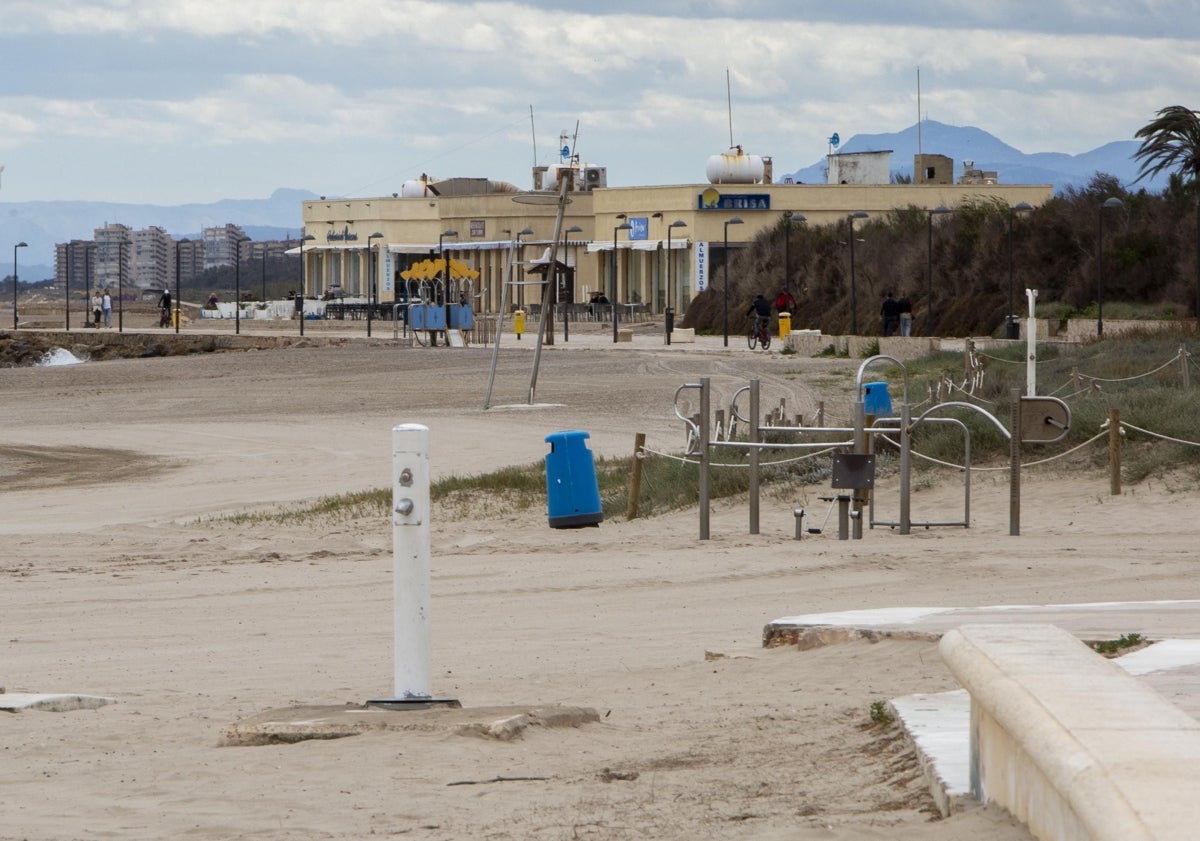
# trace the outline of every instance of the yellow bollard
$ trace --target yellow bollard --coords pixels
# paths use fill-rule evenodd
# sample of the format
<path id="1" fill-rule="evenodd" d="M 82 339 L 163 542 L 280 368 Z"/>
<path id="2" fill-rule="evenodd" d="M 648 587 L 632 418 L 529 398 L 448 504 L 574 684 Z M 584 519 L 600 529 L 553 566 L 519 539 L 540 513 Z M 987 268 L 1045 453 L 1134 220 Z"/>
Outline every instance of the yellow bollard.
<path id="1" fill-rule="evenodd" d="M 782 340 L 787 338 L 791 331 L 791 316 L 789 312 L 779 312 L 778 325 L 779 338 Z"/>
<path id="2" fill-rule="evenodd" d="M 172 318 L 172 327 L 177 328 L 181 326 L 182 317 L 180 308 L 176 307 L 173 311 Z"/>
<path id="3" fill-rule="evenodd" d="M 514 330 L 517 336 L 519 341 L 525 329 L 525 322 L 526 314 L 524 310 L 519 309 L 514 311 Z"/>

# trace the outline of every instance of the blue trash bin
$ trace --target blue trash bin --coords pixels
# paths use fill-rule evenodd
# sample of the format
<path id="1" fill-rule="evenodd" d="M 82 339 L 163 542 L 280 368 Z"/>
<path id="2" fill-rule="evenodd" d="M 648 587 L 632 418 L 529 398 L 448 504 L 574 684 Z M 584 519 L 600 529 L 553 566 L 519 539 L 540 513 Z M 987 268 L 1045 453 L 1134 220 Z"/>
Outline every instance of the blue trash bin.
<path id="1" fill-rule="evenodd" d="M 574 528 L 599 525 L 603 518 L 598 485 L 592 452 L 587 448 L 585 441 L 590 436 L 586 431 L 568 430 L 550 434 L 545 439 L 552 447 L 546 458 L 546 476 L 549 526 L 553 528 Z"/>
<path id="2" fill-rule="evenodd" d="M 873 415 L 878 418 L 885 417 L 891 417 L 893 413 L 893 407 L 886 382 L 873 382 L 864 384 L 865 395 L 864 400 L 864 410 L 866 414 Z"/>

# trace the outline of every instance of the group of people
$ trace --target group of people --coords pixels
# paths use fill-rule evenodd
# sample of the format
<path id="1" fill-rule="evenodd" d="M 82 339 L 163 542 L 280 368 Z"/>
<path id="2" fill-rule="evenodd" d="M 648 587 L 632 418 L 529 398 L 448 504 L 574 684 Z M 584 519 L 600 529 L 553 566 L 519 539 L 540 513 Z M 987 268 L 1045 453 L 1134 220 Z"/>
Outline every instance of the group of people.
<path id="1" fill-rule="evenodd" d="M 905 294 L 898 299 L 894 298 L 893 293 L 887 291 L 881 309 L 883 336 L 899 335 L 907 338 L 912 335 L 913 309 L 910 299 Z M 765 327 L 770 321 L 772 305 L 760 292 L 755 298 L 746 311 L 747 316 L 753 315 L 756 320 L 756 327 Z M 786 290 L 781 290 L 774 303 L 775 310 L 780 313 L 795 313 L 796 299 Z"/>
<path id="2" fill-rule="evenodd" d="M 97 288 L 90 299 L 94 325 L 99 327 L 103 321 L 103 327 L 112 328 L 112 299 L 109 287 L 102 292 Z"/>
<path id="3" fill-rule="evenodd" d="M 882 334 L 886 337 L 895 336 L 898 328 L 901 337 L 910 337 L 912 333 L 913 311 L 911 302 L 905 294 L 898 301 L 890 291 L 885 294 L 881 309 L 882 325 Z"/>

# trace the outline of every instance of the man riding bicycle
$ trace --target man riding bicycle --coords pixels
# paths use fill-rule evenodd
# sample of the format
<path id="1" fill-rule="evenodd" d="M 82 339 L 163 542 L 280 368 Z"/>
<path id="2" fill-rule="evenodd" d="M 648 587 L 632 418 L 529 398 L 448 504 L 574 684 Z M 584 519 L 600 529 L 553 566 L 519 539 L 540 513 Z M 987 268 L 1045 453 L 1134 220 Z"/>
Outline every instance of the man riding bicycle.
<path id="1" fill-rule="evenodd" d="M 771 303 L 760 293 L 756 297 L 747 310 L 746 315 L 754 314 L 756 316 L 755 325 L 755 331 L 760 334 L 764 333 L 768 330 L 771 313 Z"/>

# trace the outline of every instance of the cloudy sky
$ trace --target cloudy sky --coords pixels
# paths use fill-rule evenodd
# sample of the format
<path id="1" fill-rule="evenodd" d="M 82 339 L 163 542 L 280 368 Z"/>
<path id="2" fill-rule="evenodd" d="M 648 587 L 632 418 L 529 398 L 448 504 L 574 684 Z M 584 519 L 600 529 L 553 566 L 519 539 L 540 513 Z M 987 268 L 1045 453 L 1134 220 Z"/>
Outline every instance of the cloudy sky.
<path id="1" fill-rule="evenodd" d="M 560 131 L 577 132 L 576 150 L 585 162 L 607 166 L 610 185 L 702 183 L 706 159 L 731 143 L 726 71 L 731 79 L 732 139 L 751 153 L 773 156 L 777 174 L 815 163 L 826 153 L 828 136 L 898 131 L 917 122 L 917 67 L 923 116 L 954 125 L 977 125 L 1023 151 L 1079 153 L 1132 135 L 1166 104 L 1200 108 L 1200 4 L 1195 0 L 914 0 L 839 3 L 802 0 L 646 0 L 491 2 L 397 0 L 0 0 L 0 202 L 62 199 L 174 204 L 266 196 L 281 186 L 346 197 L 390 194 L 411 177 L 481 176 L 529 187 L 531 165 L 556 162 Z"/>

